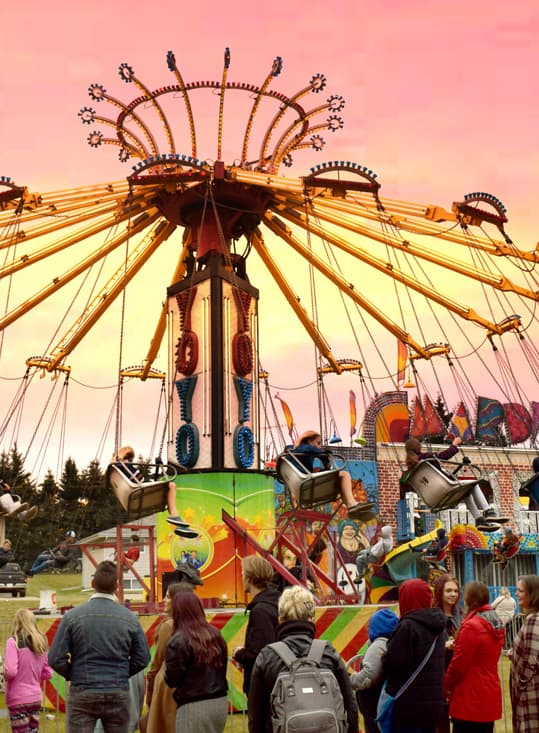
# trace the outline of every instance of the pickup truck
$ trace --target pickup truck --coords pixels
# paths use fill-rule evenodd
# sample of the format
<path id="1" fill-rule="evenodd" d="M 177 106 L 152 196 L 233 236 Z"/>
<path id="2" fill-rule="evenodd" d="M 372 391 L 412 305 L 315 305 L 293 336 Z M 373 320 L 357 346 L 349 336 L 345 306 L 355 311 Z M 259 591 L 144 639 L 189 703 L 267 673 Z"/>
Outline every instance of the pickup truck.
<path id="1" fill-rule="evenodd" d="M 0 593 L 5 592 L 10 593 L 14 597 L 18 596 L 23 597 L 26 595 L 26 587 L 27 579 L 19 564 L 13 562 L 9 562 L 0 568 Z"/>

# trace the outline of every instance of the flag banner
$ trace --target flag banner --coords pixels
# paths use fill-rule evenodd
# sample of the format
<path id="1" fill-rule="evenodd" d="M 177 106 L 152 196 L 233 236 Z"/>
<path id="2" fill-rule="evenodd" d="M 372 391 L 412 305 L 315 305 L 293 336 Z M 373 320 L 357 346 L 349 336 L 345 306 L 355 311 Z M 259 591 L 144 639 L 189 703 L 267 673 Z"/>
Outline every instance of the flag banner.
<path id="1" fill-rule="evenodd" d="M 397 379 L 399 383 L 404 382 L 405 378 L 405 370 L 407 362 L 408 356 L 408 352 L 406 344 L 400 340 L 398 340 L 397 370 Z"/>
<path id="2" fill-rule="evenodd" d="M 463 402 L 461 400 L 458 404 L 453 414 L 450 424 L 449 431 L 456 437 L 460 437 L 463 443 L 471 442 L 474 438 L 468 412 Z"/>
<path id="3" fill-rule="evenodd" d="M 532 433 L 532 418 L 526 408 L 522 405 L 518 403 L 504 403 L 504 422 L 507 436 L 511 444 L 516 444 L 521 443 L 528 439 Z"/>
<path id="4" fill-rule="evenodd" d="M 288 430 L 290 438 L 293 442 L 295 431 L 295 425 L 291 410 L 286 402 L 276 393 L 275 398 L 280 401 L 283 412 Z"/>
<path id="5" fill-rule="evenodd" d="M 497 428 L 504 423 L 504 410 L 503 406 L 499 401 L 489 398 L 478 396 L 477 401 L 476 430 L 476 439 L 487 444 L 494 445 L 499 443 L 499 435 Z"/>
<path id="6" fill-rule="evenodd" d="M 353 390 L 349 390 L 349 401 L 350 423 L 350 437 L 351 439 L 356 432 L 357 428 L 357 421 L 356 396 Z"/>
<path id="7" fill-rule="evenodd" d="M 445 426 L 438 412 L 429 397 L 426 395 L 422 404 L 419 398 L 416 398 L 414 405 L 413 420 L 412 436 L 419 438 L 435 437 L 443 435 L 446 431 Z"/>
<path id="8" fill-rule="evenodd" d="M 532 419 L 532 437 L 535 441 L 535 439 L 539 431 L 539 402 L 532 401 L 530 406 L 530 410 Z"/>

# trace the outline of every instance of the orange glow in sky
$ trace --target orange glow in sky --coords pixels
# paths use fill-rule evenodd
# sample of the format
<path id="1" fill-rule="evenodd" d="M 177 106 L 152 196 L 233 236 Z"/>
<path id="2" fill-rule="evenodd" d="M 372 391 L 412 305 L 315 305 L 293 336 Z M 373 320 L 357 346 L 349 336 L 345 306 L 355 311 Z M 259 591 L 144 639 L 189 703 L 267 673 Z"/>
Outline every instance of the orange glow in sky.
<path id="1" fill-rule="evenodd" d="M 119 63 L 128 62 L 150 89 L 171 83 L 165 53 L 172 49 L 185 81 L 221 78 L 224 47 L 231 48 L 230 80 L 261 84 L 275 56 L 283 57 L 283 71 L 273 87 L 287 95 L 299 90 L 319 71 L 327 76 L 329 92 L 345 96 L 344 130 L 326 135 L 327 147 L 320 155 L 308 150 L 294 155 L 294 167 L 283 175 L 300 176 L 322 160 L 353 160 L 378 172 L 384 197 L 447 207 L 470 191 L 486 191 L 500 198 L 508 209 L 508 231 L 520 250 L 535 250 L 537 235 L 539 93 L 537 88 L 539 9 L 536 0 L 456 0 L 450 4 L 426 0 L 351 0 L 256 3 L 234 0 L 226 3 L 110 2 L 102 0 L 86 3 L 52 0 L 47 3 L 0 3 L 2 62 L 0 66 L 0 172 L 32 191 L 52 191 L 122 179 L 131 172 L 131 165 L 118 162 L 117 149 L 107 146 L 94 150 L 85 143 L 90 128 L 81 125 L 76 112 L 90 102 L 86 88 L 95 81 L 126 102 L 135 96 L 117 76 Z M 267 341 L 262 360 L 273 386 L 290 405 L 301 433 L 318 420 L 312 350 L 301 330 L 292 326 L 285 305 L 272 301 L 261 313 L 261 341 Z M 115 347 L 118 324 L 110 320 L 105 333 L 77 365 L 75 381 L 109 387 L 98 394 L 75 388 L 64 456 L 73 455 L 82 466 L 97 454 L 107 463 L 112 446 L 110 432 L 103 448 L 99 447 L 114 397 L 114 375 L 118 369 Z M 0 398 L 5 409 L 13 398 L 15 378 L 24 373 L 24 361 L 37 346 L 41 325 L 54 317 L 53 307 L 46 304 L 12 337 L 7 330 L 0 354 Z M 126 440 L 147 453 L 160 389 L 152 384 L 150 397 L 142 397 L 137 385 L 125 399 L 132 402 L 132 416 L 123 430 Z M 329 388 L 341 435 L 347 436 L 348 396 L 350 381 Z M 163 300 L 170 275 L 156 270 L 145 276 L 147 289 Z M 245 129 L 244 107 L 237 114 L 231 96 L 225 110 L 228 129 Z M 146 317 L 131 300 L 131 336 Z M 216 125 L 216 115 L 199 110 L 200 126 L 211 131 Z M 475 307 L 483 296 L 472 287 L 461 296 Z M 37 458 L 37 472 L 56 467 L 53 458 Z M 539 385 L 530 383 L 528 398 L 539 400 Z M 215 159 L 215 147 L 209 146 L 199 157 Z M 41 409 L 37 403 L 27 407 L 36 422 Z M 140 362 L 146 343 L 128 357 Z M 9 430 L 0 448 L 6 449 L 15 435 Z M 0 282 L 0 306 L 3 314 L 6 291 Z M 534 322 L 528 334 L 537 342 L 539 334 Z M 254 278 L 252 283 L 264 293 L 265 281 Z M 397 346 L 391 341 L 392 359 L 396 370 Z M 27 432 L 18 445 L 24 450 L 30 438 Z M 337 328 L 332 339 L 345 349 Z M 321 305 L 331 311 L 331 295 Z M 158 366 L 166 368 L 164 353 Z M 283 258 L 283 271 L 291 265 Z"/>

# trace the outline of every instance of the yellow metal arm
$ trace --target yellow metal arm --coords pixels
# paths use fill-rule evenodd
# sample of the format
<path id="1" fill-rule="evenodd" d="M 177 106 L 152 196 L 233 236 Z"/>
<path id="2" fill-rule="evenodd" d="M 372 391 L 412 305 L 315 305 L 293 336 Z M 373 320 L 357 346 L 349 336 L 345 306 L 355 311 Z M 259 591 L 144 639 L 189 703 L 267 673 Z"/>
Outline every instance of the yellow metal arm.
<path id="1" fill-rule="evenodd" d="M 328 344 L 299 302 L 299 299 L 290 286 L 288 282 L 283 276 L 279 268 L 271 256 L 263 240 L 259 230 L 254 233 L 253 240 L 253 244 L 254 248 L 264 263 L 296 315 L 306 330 L 320 352 L 327 360 L 331 365 L 336 373 L 341 373 L 342 369 L 340 365 L 333 355 Z"/>
<path id="2" fill-rule="evenodd" d="M 284 240 L 354 301 L 399 339 L 408 345 L 428 360 L 429 355 L 412 337 L 396 324 L 381 313 L 379 309 L 358 292 L 351 284 L 338 275 L 310 250 L 300 243 L 293 235 L 291 230 L 275 216 L 268 212 L 264 218 L 265 224 L 278 236 Z"/>

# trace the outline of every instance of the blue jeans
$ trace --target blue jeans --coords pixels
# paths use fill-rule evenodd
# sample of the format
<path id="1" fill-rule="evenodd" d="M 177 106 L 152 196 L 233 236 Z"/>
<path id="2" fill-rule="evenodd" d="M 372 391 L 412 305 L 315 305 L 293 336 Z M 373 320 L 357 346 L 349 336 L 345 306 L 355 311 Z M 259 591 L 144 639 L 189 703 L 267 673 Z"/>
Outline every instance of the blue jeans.
<path id="1" fill-rule="evenodd" d="M 34 575 L 54 565 L 54 560 L 49 553 L 40 553 L 36 558 L 30 570 L 31 575 Z"/>
<path id="2" fill-rule="evenodd" d="M 101 719 L 105 733 L 130 733 L 130 701 L 129 690 L 112 690 L 108 689 L 101 692 L 94 690 L 86 690 L 72 685 L 69 691 L 67 702 L 66 733 L 93 733 L 96 722 Z"/>

